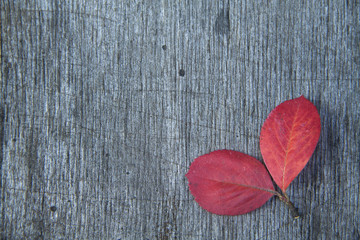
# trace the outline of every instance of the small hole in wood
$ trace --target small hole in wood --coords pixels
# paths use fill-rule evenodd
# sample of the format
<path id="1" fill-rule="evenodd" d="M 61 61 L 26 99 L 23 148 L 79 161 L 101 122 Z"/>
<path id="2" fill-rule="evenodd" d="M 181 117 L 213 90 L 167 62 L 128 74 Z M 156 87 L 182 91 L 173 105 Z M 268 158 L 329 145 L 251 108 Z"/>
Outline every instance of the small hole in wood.
<path id="1" fill-rule="evenodd" d="M 182 77 L 185 76 L 185 70 L 184 69 L 180 69 L 179 71 L 179 75 Z"/>

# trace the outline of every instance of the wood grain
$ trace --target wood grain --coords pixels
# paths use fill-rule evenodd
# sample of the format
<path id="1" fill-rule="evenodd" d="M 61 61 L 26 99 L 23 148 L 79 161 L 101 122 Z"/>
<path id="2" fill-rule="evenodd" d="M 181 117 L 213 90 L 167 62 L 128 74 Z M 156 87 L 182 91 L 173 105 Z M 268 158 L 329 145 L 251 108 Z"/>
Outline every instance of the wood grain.
<path id="1" fill-rule="evenodd" d="M 359 1 L 326 1 L 322 0 L 300 1 L 193 1 L 50 1 L 1 1 L 1 82 L 0 125 L 1 195 L 0 230 L 2 239 L 274 239 L 360 239 L 359 181 L 360 85 L 360 43 Z M 190 195 L 185 174 L 194 158 L 217 149 L 231 149 L 244 152 L 261 160 L 259 137 L 261 126 L 269 112 L 280 102 L 303 95 L 316 105 L 321 116 L 322 130 L 319 143 L 310 162 L 289 187 L 287 192 L 303 216 L 294 222 L 286 205 L 274 198 L 259 209 L 246 215 L 231 217 L 213 215 L 200 208 Z"/>

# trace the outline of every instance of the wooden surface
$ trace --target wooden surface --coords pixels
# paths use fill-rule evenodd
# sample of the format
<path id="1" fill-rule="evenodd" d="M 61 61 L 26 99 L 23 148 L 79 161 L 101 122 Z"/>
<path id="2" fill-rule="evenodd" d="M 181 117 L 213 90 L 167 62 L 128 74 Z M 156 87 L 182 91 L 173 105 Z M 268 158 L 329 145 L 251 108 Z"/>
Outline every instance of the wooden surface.
<path id="1" fill-rule="evenodd" d="M 308 239 L 360 239 L 359 183 L 360 179 L 360 75 L 360 42 L 359 1 L 327 1 L 323 0 L 301 1 L 195 1 L 38 1 L 1 1 L 1 97 L 0 101 L 1 185 L 1 239 Z M 226 148 L 244 152 L 262 160 L 259 147 L 260 128 L 269 112 L 279 103 L 303 95 L 317 105 L 323 125 L 320 140 L 312 159 L 287 190 L 303 217 L 293 221 L 287 207 L 274 197 L 253 213 L 233 217 L 213 215 L 200 208 L 189 192 L 185 175 L 193 158 L 213 150 Z"/>

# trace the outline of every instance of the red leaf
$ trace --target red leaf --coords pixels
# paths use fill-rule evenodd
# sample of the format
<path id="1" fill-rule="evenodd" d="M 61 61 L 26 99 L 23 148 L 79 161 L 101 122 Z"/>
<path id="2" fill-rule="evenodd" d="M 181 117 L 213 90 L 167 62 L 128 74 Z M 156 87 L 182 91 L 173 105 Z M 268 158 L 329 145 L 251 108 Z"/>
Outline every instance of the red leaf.
<path id="1" fill-rule="evenodd" d="M 308 100 L 302 96 L 295 99 L 286 101 L 277 106 L 269 115 L 265 121 L 260 133 L 260 149 L 266 165 L 275 182 L 281 189 L 283 193 L 292 181 L 301 171 L 309 160 L 314 151 L 319 139 L 321 127 L 320 118 L 316 107 Z"/>
<path id="2" fill-rule="evenodd" d="M 239 152 L 228 150 L 218 150 L 199 157 L 195 159 L 186 175 L 189 181 L 189 187 L 191 192 L 194 196 L 196 201 L 205 209 L 210 212 L 221 215 L 237 215 L 249 212 L 261 206 L 275 193 L 271 179 L 264 165 L 254 158 L 248 155 Z"/>

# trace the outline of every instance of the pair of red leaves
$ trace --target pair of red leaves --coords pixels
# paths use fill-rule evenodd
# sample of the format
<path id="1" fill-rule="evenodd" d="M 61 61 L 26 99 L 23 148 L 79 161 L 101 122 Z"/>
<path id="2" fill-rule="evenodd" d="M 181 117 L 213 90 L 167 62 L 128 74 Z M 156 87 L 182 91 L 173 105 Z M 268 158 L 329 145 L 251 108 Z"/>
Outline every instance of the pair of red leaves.
<path id="1" fill-rule="evenodd" d="M 283 102 L 273 110 L 263 124 L 260 135 L 260 150 L 267 168 L 258 160 L 244 153 L 230 150 L 219 150 L 201 156 L 195 159 L 186 175 L 188 179 L 190 190 L 201 207 L 213 213 L 221 215 L 234 215 L 245 214 L 258 208 L 274 195 L 277 196 L 295 210 L 286 193 L 287 187 L 306 165 L 314 151 L 320 136 L 321 125 L 320 117 L 316 108 L 308 99 L 301 97 Z M 281 190 L 275 191 L 271 176 Z M 293 217 L 298 217 L 296 211 Z"/>

